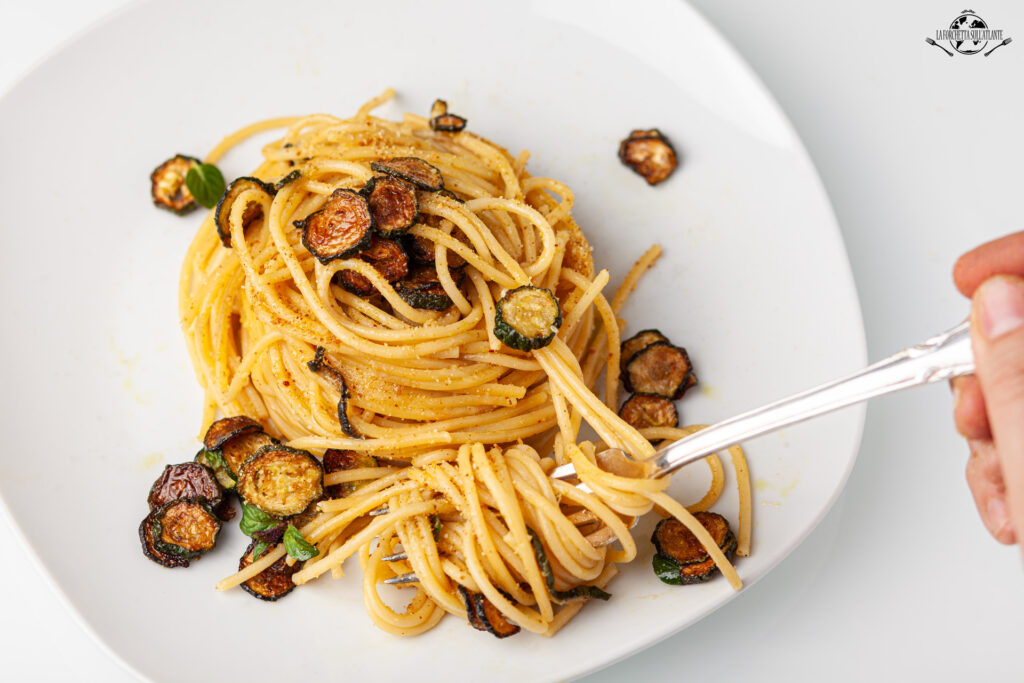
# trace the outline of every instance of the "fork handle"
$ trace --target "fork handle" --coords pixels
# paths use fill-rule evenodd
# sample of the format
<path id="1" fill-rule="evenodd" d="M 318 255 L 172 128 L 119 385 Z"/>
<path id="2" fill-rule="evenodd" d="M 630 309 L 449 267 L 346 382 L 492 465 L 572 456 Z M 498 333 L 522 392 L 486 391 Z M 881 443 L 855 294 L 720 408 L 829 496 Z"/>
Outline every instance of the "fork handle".
<path id="1" fill-rule="evenodd" d="M 974 360 L 970 342 L 969 323 L 965 322 L 951 329 L 897 353 L 854 374 L 816 387 L 726 420 L 679 440 L 660 450 L 651 458 L 654 466 L 651 476 L 662 476 L 742 441 L 875 397 L 908 388 L 945 380 L 974 372 Z"/>

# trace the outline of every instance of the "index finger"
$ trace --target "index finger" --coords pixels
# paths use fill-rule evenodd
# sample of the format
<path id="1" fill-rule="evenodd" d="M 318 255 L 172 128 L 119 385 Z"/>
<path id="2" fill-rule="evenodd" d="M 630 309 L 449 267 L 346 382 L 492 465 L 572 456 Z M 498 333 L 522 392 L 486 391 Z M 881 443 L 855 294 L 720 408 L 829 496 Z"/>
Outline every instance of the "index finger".
<path id="1" fill-rule="evenodd" d="M 957 261 L 953 270 L 954 282 L 960 292 L 968 297 L 973 297 L 974 292 L 981 283 L 995 275 L 1014 275 L 1024 278 L 1024 231 L 1002 237 L 979 246 L 961 256 Z"/>

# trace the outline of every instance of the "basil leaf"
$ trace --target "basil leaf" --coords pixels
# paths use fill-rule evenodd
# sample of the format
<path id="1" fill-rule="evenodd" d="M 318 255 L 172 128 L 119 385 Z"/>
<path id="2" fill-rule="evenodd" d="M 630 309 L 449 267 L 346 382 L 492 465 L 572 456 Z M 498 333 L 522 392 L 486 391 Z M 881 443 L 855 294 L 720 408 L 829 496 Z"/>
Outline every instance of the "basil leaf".
<path id="1" fill-rule="evenodd" d="M 661 581 L 668 584 L 679 585 L 682 583 L 682 579 L 679 565 L 675 562 L 659 554 L 655 554 L 652 559 L 652 566 L 656 574 Z"/>
<path id="2" fill-rule="evenodd" d="M 435 542 L 439 541 L 441 534 L 442 528 L 442 524 L 439 515 L 432 515 L 433 523 L 433 537 Z"/>
<path id="3" fill-rule="evenodd" d="M 316 556 L 319 554 L 318 548 L 306 541 L 299 530 L 292 525 L 290 523 L 284 533 L 283 540 L 287 554 L 297 560 L 304 561 Z"/>
<path id="4" fill-rule="evenodd" d="M 256 507 L 243 503 L 242 508 L 242 518 L 240 522 L 240 528 L 243 533 L 248 536 L 252 536 L 256 533 L 270 529 L 279 524 L 279 521 Z"/>
<path id="5" fill-rule="evenodd" d="M 208 209 L 215 207 L 225 192 L 226 186 L 223 176 L 217 167 L 211 164 L 202 163 L 193 165 L 186 174 L 185 183 L 189 191 L 197 202 Z"/>
<path id="6" fill-rule="evenodd" d="M 256 543 L 256 544 L 253 550 L 253 556 L 252 561 L 254 562 L 269 548 L 269 544 L 260 541 Z"/>

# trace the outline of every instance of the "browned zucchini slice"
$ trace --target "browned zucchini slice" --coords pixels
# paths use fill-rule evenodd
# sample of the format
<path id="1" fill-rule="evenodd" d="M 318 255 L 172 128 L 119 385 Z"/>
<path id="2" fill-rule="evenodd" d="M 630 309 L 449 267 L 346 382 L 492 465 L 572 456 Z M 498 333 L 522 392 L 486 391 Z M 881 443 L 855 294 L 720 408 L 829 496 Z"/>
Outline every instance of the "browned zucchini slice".
<path id="1" fill-rule="evenodd" d="M 272 199 L 276 192 L 275 187 L 256 178 L 247 176 L 237 178 L 229 185 L 225 193 L 217 204 L 215 211 L 215 221 L 218 234 L 224 246 L 230 249 L 231 241 L 229 219 L 232 206 L 240 194 L 246 190 L 254 189 Z M 252 222 L 263 216 L 262 206 L 258 203 L 249 201 L 242 214 L 243 229 L 247 229 Z"/>
<path id="2" fill-rule="evenodd" d="M 334 190 L 324 207 L 294 224 L 302 230 L 302 243 L 323 265 L 335 259 L 346 258 L 367 247 L 370 241 L 373 225 L 373 219 L 366 198 L 359 193 L 349 189 Z"/>
<path id="3" fill-rule="evenodd" d="M 371 240 L 369 247 L 358 254 L 359 258 L 369 263 L 389 282 L 394 282 L 408 275 L 409 260 L 405 251 L 397 241 L 381 238 L 374 235 Z M 360 296 L 369 296 L 376 291 L 370 280 L 359 273 L 351 270 L 341 270 L 336 274 L 337 282 L 348 291 Z"/>
<path id="4" fill-rule="evenodd" d="M 214 547 L 221 523 L 205 500 L 197 498 L 175 500 L 167 503 L 155 511 L 153 522 L 153 543 L 155 548 L 163 553 L 194 559 Z"/>
<path id="5" fill-rule="evenodd" d="M 376 457 L 352 450 L 328 449 L 324 453 L 322 463 L 325 474 L 341 471 L 367 467 L 378 467 L 378 461 Z M 325 486 L 325 497 L 332 499 L 342 498 L 349 495 L 360 486 L 367 483 L 365 480 Z"/>
<path id="6" fill-rule="evenodd" d="M 337 408 L 337 413 L 340 427 L 345 434 L 354 438 L 359 438 L 359 434 L 354 429 L 349 419 L 348 412 L 348 403 L 349 395 L 346 382 L 342 373 L 326 363 L 326 349 L 317 346 L 313 360 L 307 362 L 307 367 L 312 371 L 317 373 L 335 383 L 339 390 L 340 396 Z"/>
<path id="7" fill-rule="evenodd" d="M 629 137 L 622 141 L 619 148 L 619 157 L 622 163 L 630 167 L 651 185 L 655 185 L 667 179 L 675 170 L 678 164 L 676 153 L 669 140 L 657 129 L 635 130 L 630 133 Z"/>
<path id="8" fill-rule="evenodd" d="M 674 403 L 665 397 L 649 394 L 634 394 L 624 401 L 619 411 L 619 417 L 638 430 L 651 427 L 676 427 L 678 423 L 678 414 Z"/>
<path id="9" fill-rule="evenodd" d="M 560 304 L 552 291 L 528 285 L 524 285 L 506 292 L 497 303 L 494 322 L 494 335 L 509 347 L 524 351 L 528 351 L 546 346 L 553 340 L 562 323 Z"/>
<path id="10" fill-rule="evenodd" d="M 498 638 L 504 638 L 520 633 L 520 627 L 507 620 L 501 612 L 481 593 L 476 593 L 473 597 L 474 609 L 477 618 L 485 629 Z"/>
<path id="11" fill-rule="evenodd" d="M 483 631 L 487 630 L 477 615 L 475 603 L 475 597 L 477 594 L 470 591 L 462 585 L 458 585 L 458 591 L 466 609 L 469 624 L 475 629 Z"/>
<path id="12" fill-rule="evenodd" d="M 166 160 L 150 173 L 152 201 L 157 207 L 172 211 L 179 215 L 185 214 L 195 209 L 198 205 L 185 183 L 186 176 L 190 168 L 195 164 L 201 164 L 200 160 L 190 156 L 178 154 Z"/>
<path id="13" fill-rule="evenodd" d="M 680 398 L 687 389 L 697 382 L 686 349 L 674 346 L 667 342 L 658 341 L 650 344 L 634 355 L 626 365 L 623 381 L 628 391 L 638 393 L 654 394 L 674 400 Z"/>
<path id="14" fill-rule="evenodd" d="M 386 160 L 371 162 L 371 169 L 377 172 L 387 174 L 409 182 L 421 189 L 432 192 L 438 192 L 444 188 L 443 176 L 438 169 L 421 159 L 414 157 L 399 157 Z"/>
<path id="15" fill-rule="evenodd" d="M 363 189 L 372 215 L 376 232 L 382 237 L 392 239 L 402 234 L 415 224 L 419 215 L 419 207 L 416 189 L 407 182 L 392 176 L 379 176 L 371 179 Z"/>
<path id="16" fill-rule="evenodd" d="M 297 562 L 289 567 L 286 561 L 288 556 L 284 556 L 269 567 L 241 584 L 242 588 L 248 593 L 259 599 L 266 601 L 275 601 L 286 595 L 296 587 L 291 576 L 302 568 L 303 562 Z M 239 571 L 253 563 L 253 553 L 258 541 L 254 540 L 246 549 L 239 561 Z"/>
<path id="17" fill-rule="evenodd" d="M 448 108 L 447 104 L 444 100 L 438 99 L 432 105 L 429 124 L 432 130 L 444 132 L 457 132 L 463 130 L 467 124 L 467 120 L 460 116 L 448 113 Z"/>
<path id="18" fill-rule="evenodd" d="M 656 329 L 643 330 L 621 343 L 620 363 L 620 371 L 624 372 L 627 364 L 635 354 L 649 345 L 660 340 L 668 343 L 669 339 Z"/>
<path id="19" fill-rule="evenodd" d="M 187 557 L 166 553 L 156 548 L 154 541 L 154 526 L 156 511 L 154 510 L 145 517 L 139 527 L 139 535 L 144 555 L 150 560 L 167 568 L 188 567 L 190 563 Z"/>
<path id="20" fill-rule="evenodd" d="M 409 277 L 395 283 L 395 290 L 404 301 L 414 308 L 439 311 L 447 310 L 454 304 L 440 283 L 435 267 L 431 265 L 422 264 L 411 267 Z M 464 278 L 464 273 L 456 268 L 451 274 L 457 285 L 461 286 Z"/>
<path id="21" fill-rule="evenodd" d="M 147 500 L 151 510 L 159 508 L 172 501 L 184 498 L 203 498 L 215 509 L 222 501 L 223 491 L 212 470 L 204 465 L 194 462 L 187 462 L 179 464 L 166 466 L 151 488 Z"/>
<path id="22" fill-rule="evenodd" d="M 244 502 L 258 508 L 269 515 L 284 517 L 298 514 L 323 495 L 323 470 L 319 460 L 308 452 L 276 444 L 271 444 L 260 449 L 240 467 L 237 490 Z"/>
<path id="23" fill-rule="evenodd" d="M 225 442 L 221 449 L 223 459 L 231 475 L 237 480 L 238 473 L 241 466 L 250 456 L 260 449 L 277 441 L 262 431 L 252 431 L 239 434 Z"/>
<path id="24" fill-rule="evenodd" d="M 246 432 L 263 431 L 261 424 L 252 418 L 245 416 L 234 416 L 220 419 L 212 423 L 204 436 L 203 443 L 204 447 L 211 450 L 218 449 L 227 441 L 235 436 Z"/>
<path id="25" fill-rule="evenodd" d="M 416 235 L 408 234 L 403 237 L 403 243 L 408 254 L 414 261 L 419 263 L 434 264 L 436 255 L 435 250 L 435 243 L 427 238 Z M 466 265 L 465 259 L 457 253 L 449 250 L 448 255 L 448 265 L 449 269 L 453 269 L 460 268 Z"/>
<path id="26" fill-rule="evenodd" d="M 660 521 L 651 537 L 657 551 L 653 561 L 654 570 L 662 581 L 672 584 L 689 584 L 707 581 L 718 571 L 717 565 L 693 534 L 680 522 L 673 518 Z M 737 545 L 737 540 L 724 517 L 715 513 L 707 512 L 698 512 L 694 516 L 709 532 L 728 559 L 732 558 Z"/>

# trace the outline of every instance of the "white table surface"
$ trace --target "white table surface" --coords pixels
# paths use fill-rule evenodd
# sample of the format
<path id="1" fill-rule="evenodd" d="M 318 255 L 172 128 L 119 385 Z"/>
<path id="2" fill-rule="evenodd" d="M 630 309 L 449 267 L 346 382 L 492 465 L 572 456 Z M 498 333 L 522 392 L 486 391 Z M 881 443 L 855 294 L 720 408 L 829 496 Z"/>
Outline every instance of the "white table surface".
<path id="1" fill-rule="evenodd" d="M 977 243 L 1024 227 L 1024 2 L 991 0 L 977 10 L 989 23 L 1019 41 L 990 56 L 947 58 L 923 39 L 951 21 L 961 6 L 924 0 L 837 2 L 733 0 L 692 0 L 751 63 L 791 117 L 820 172 L 840 220 L 862 304 L 871 358 L 879 358 L 961 320 L 967 307 L 950 282 L 950 268 L 957 255 Z M 1019 552 L 991 541 L 977 518 L 963 478 L 966 448 L 951 426 L 949 392 L 941 386 L 877 400 L 870 405 L 859 460 L 840 500 L 809 538 L 772 573 L 722 609 L 680 634 L 586 679 L 595 683 L 658 676 L 701 681 L 1024 680 L 1024 580 Z M 12 681 L 75 680 L 135 681 L 85 633 L 38 572 L 5 519 L 0 525 L 0 679 Z M 0 0 L 0 92 L 58 45 L 126 0 Z"/>

